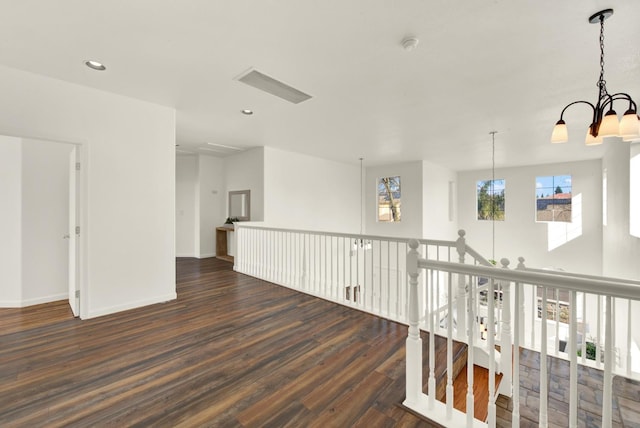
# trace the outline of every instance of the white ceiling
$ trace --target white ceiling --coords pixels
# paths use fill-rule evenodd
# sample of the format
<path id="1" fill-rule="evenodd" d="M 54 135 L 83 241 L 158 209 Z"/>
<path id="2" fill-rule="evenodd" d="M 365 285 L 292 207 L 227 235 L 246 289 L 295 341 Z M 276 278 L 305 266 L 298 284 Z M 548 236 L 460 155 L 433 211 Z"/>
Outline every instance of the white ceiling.
<path id="1" fill-rule="evenodd" d="M 605 147 L 585 147 L 583 143 L 591 113 L 583 106 L 575 106 L 564 116 L 569 126 L 570 143 L 551 146 L 548 136 L 564 105 L 578 99 L 596 102 L 599 67 L 599 26 L 587 23 L 589 15 L 612 6 L 616 12 L 605 24 L 606 81 L 610 92 L 627 92 L 640 102 L 640 1 L 558 0 L 521 1 L 503 0 L 217 0 L 0 0 L 0 64 L 172 107 L 177 110 L 177 142 L 180 150 L 219 156 L 230 151 L 207 143 L 243 148 L 269 146 L 355 164 L 362 155 L 369 165 L 425 159 L 459 171 L 491 166 L 491 131 L 496 129 L 496 166 L 510 166 L 602 157 Z M 295 105 L 233 80 L 251 66 L 314 97 Z M 400 41 L 409 34 L 421 40 L 414 52 L 403 51 Z M 100 60 L 109 68 L 104 72 L 92 71 L 82 64 L 88 59 Z M 253 117 L 240 114 L 245 107 L 255 110 Z M 627 106 L 615 106 L 622 114 Z"/>

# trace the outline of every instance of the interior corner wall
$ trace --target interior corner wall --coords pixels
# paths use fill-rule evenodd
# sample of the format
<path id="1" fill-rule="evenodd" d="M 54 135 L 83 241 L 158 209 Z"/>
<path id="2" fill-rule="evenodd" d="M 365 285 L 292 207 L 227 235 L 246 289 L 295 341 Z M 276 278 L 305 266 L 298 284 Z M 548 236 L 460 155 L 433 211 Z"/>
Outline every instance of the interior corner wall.
<path id="1" fill-rule="evenodd" d="M 476 185 L 478 180 L 491 180 L 492 170 L 463 171 L 458 173 L 457 185 L 458 226 L 466 231 L 467 244 L 487 258 L 509 259 L 511 268 L 516 266 L 518 257 L 525 257 L 525 266 L 539 268 L 554 267 L 569 271 L 595 275 L 602 275 L 602 187 L 601 160 L 586 161 L 506 168 L 497 168 L 495 175 L 495 179 L 505 179 L 505 221 L 495 221 L 495 256 L 492 256 L 493 230 L 491 221 L 477 220 L 477 205 Z M 572 176 L 572 191 L 574 196 L 582 194 L 582 235 L 550 251 L 548 244 L 548 223 L 535 223 L 536 176 L 563 175 L 568 174 Z"/>
<path id="2" fill-rule="evenodd" d="M 630 233 L 630 144 L 623 142 L 609 143 L 602 161 L 602 168 L 607 170 L 607 225 L 603 227 L 603 275 L 608 276 L 640 280 L 640 238 L 634 237 Z"/>
<path id="3" fill-rule="evenodd" d="M 448 240 L 456 240 L 458 236 L 456 228 L 457 225 L 455 207 L 456 203 L 455 197 L 456 191 L 456 172 L 424 160 L 422 163 L 423 173 L 423 205 L 422 209 L 423 229 L 423 238 L 427 239 Z"/>
<path id="4" fill-rule="evenodd" d="M 423 237 L 423 161 L 417 161 L 391 165 L 370 166 L 366 168 L 364 189 L 365 195 L 365 233 L 369 235 L 419 239 Z M 377 183 L 379 178 L 400 176 L 401 194 L 401 222 L 379 222 L 377 218 Z"/>
<path id="5" fill-rule="evenodd" d="M 225 190 L 224 174 L 225 170 L 223 159 L 211 156 L 203 155 L 198 155 L 198 161 L 199 215 L 199 252 L 196 256 L 200 258 L 213 257 L 216 253 L 216 249 L 215 228 L 224 224 L 226 218 L 225 213 L 225 209 L 227 198 L 227 194 Z"/>
<path id="6" fill-rule="evenodd" d="M 264 175 L 265 167 L 265 155 L 263 147 L 258 147 L 224 158 L 225 168 L 225 175 L 224 177 L 226 188 L 224 192 L 225 203 L 224 218 L 228 217 L 228 205 L 226 197 L 229 191 L 250 190 L 250 221 L 257 222 L 265 221 L 265 179 Z"/>
<path id="7" fill-rule="evenodd" d="M 74 143 L 79 143 L 82 163 L 80 206 L 81 223 L 80 248 L 80 316 L 85 319 L 176 298 L 175 275 L 175 116 L 174 109 L 6 67 L 0 67 L 0 134 Z"/>
<path id="8" fill-rule="evenodd" d="M 74 145 L 38 140 L 22 139 L 22 246 L 22 306 L 26 306 L 67 299 L 69 294 L 69 241 L 63 237 L 69 233 L 69 186 L 70 154 Z"/>
<path id="9" fill-rule="evenodd" d="M 22 228 L 21 213 L 22 208 L 21 199 L 22 178 L 21 167 L 22 162 L 21 139 L 0 135 L 0 199 L 2 203 L 0 207 L 0 254 L 0 307 L 22 307 L 22 265 L 21 232 Z"/>
<path id="10" fill-rule="evenodd" d="M 196 204 L 196 195 L 198 175 L 198 161 L 197 156 L 176 156 L 175 198 L 176 234 L 176 257 L 196 257 L 196 213 L 197 209 Z"/>
<path id="11" fill-rule="evenodd" d="M 358 233 L 360 225 L 359 216 L 360 208 L 359 165 L 347 164 L 268 147 L 265 150 L 265 221 L 269 226 L 296 229 L 345 233 Z"/>

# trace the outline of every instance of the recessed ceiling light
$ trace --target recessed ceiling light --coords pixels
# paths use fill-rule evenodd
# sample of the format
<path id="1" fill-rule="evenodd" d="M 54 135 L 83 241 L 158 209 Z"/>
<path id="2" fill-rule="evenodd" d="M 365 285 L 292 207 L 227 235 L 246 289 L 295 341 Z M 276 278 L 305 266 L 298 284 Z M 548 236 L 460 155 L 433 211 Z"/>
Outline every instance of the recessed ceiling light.
<path id="1" fill-rule="evenodd" d="M 241 114 L 248 115 L 252 115 L 253 113 L 254 112 L 250 109 L 244 109 L 240 111 L 243 113 Z"/>
<path id="2" fill-rule="evenodd" d="M 102 71 L 106 70 L 106 67 L 101 63 L 97 61 L 93 60 L 87 60 L 86 62 L 85 60 L 85 65 L 90 68 L 98 71 Z"/>

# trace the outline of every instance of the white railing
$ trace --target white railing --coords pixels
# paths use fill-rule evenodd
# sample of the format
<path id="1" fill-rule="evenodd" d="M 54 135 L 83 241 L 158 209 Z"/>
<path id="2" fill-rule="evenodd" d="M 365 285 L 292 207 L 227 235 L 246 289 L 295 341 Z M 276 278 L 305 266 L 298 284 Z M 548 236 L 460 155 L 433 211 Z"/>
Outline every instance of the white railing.
<path id="1" fill-rule="evenodd" d="M 408 324 L 408 286 L 406 270 L 407 239 L 364 235 L 282 229 L 236 223 L 235 228 L 236 241 L 234 267 L 236 271 L 328 300 L 355 308 L 385 318 Z M 459 251 L 466 252 L 468 261 L 473 264 L 492 266 L 489 262 L 465 244 L 464 231 L 460 231 L 458 241 L 419 240 L 420 251 L 431 259 L 445 261 L 460 260 Z M 419 310 L 422 315 L 420 325 L 426 329 L 427 299 L 441 309 L 446 307 L 450 293 L 446 284 L 446 278 L 430 278 L 435 285 L 433 298 L 428 299 L 423 291 L 431 288 L 423 287 L 419 292 Z M 464 283 L 457 291 L 465 296 Z"/>
<path id="2" fill-rule="evenodd" d="M 632 352 L 637 348 L 633 339 L 632 307 L 640 302 L 640 282 L 526 268 L 521 257 L 516 271 L 508 269 L 509 260 L 501 259 L 502 269 L 422 258 L 419 243 L 412 240 L 407 258 L 407 270 L 410 284 L 409 329 L 407 343 L 406 406 L 445 426 L 496 426 L 496 392 L 512 396 L 512 426 L 519 427 L 521 417 L 520 348 L 526 346 L 540 352 L 539 365 L 539 403 L 536 422 L 546 428 L 549 418 L 548 355 L 569 360 L 569 412 L 567 426 L 576 427 L 578 422 L 578 363 L 592 365 L 603 370 L 601 414 L 603 427 L 610 427 L 612 423 L 612 377 L 615 372 L 632 378 L 636 373 L 633 366 L 640 361 Z M 419 331 L 420 315 L 420 289 L 425 283 L 419 279 L 422 272 L 424 277 L 449 277 L 448 286 L 451 293 L 454 276 L 469 289 L 466 302 L 467 331 L 465 341 L 468 345 L 467 370 L 466 413 L 453 408 L 453 381 L 448 373 L 446 399 L 443 404 L 435 399 L 435 381 L 433 374 L 433 359 L 429 361 L 427 393 L 423 392 L 422 369 L 422 345 Z M 487 421 L 474 419 L 473 366 L 480 348 L 488 352 L 488 384 Z M 447 361 L 447 373 L 451 372 L 453 331 L 454 307 L 449 301 L 446 315 Z M 486 314 L 479 313 L 477 285 L 486 281 Z M 595 348 L 594 361 L 588 359 L 587 333 L 591 332 L 588 326 L 596 326 L 591 348 Z M 495 374 L 501 370 L 503 375 L 499 391 L 495 391 Z M 429 334 L 428 355 L 435 355 L 433 335 Z M 480 337 L 484 332 L 476 320 L 485 317 L 486 340 Z M 432 315 L 428 316 L 432 331 L 438 332 Z M 499 338 L 502 355 L 498 355 L 494 344 Z M 616 320 L 625 320 L 625 325 L 615 327 Z M 434 304 L 427 301 L 425 307 L 433 308 Z M 427 290 L 423 294 L 428 298 L 433 294 Z M 433 282 L 429 282 L 426 287 L 434 288 Z M 514 369 L 507 362 L 512 359 Z M 625 333 L 615 336 L 617 330 Z M 513 312 L 513 329 L 510 321 Z M 553 382 L 564 382 L 561 378 Z"/>

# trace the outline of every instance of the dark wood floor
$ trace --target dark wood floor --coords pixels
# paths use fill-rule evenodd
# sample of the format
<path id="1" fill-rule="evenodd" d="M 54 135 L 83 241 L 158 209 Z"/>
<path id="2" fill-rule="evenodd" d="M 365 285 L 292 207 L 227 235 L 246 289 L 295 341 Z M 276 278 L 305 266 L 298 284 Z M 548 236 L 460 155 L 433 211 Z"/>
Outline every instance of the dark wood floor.
<path id="1" fill-rule="evenodd" d="M 180 259 L 177 264 L 178 300 L 86 321 L 74 320 L 64 302 L 19 309 L 0 309 L 0 427 L 113 426 L 197 426 L 234 427 L 332 426 L 403 427 L 432 426 L 399 407 L 404 395 L 404 345 L 407 327 L 233 272 L 230 263 L 214 259 Z"/>

